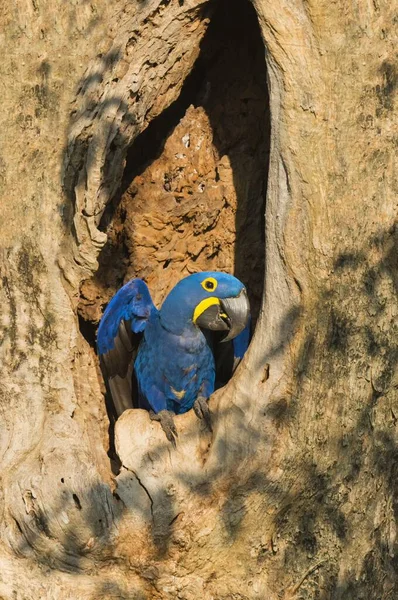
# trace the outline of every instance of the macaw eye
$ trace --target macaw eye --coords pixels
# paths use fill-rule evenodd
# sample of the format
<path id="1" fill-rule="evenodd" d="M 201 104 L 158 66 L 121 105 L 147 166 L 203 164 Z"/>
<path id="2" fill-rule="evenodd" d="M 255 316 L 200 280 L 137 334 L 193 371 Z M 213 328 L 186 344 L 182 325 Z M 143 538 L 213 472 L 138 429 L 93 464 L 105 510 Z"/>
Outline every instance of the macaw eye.
<path id="1" fill-rule="evenodd" d="M 203 288 L 207 291 L 212 291 L 216 289 L 218 284 L 217 280 L 211 277 L 207 278 L 201 283 L 201 284 Z"/>

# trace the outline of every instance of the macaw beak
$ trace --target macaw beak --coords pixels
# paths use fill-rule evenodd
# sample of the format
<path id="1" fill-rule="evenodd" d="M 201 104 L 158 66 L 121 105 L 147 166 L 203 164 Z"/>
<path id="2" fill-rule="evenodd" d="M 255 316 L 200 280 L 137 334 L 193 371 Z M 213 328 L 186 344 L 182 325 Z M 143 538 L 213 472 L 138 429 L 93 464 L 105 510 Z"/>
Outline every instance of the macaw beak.
<path id="1" fill-rule="evenodd" d="M 220 299 L 221 305 L 227 317 L 227 321 L 229 326 L 229 331 L 226 337 L 221 340 L 223 342 L 229 341 L 237 336 L 247 325 L 250 315 L 250 307 L 248 297 L 245 289 L 243 288 L 238 297 L 232 298 Z"/>
<path id="2" fill-rule="evenodd" d="M 246 291 L 244 288 L 237 297 L 233 297 L 220 299 L 220 304 L 213 304 L 206 309 L 196 320 L 196 324 L 201 328 L 209 329 L 215 331 L 228 331 L 228 334 L 220 341 L 225 342 L 236 337 L 245 327 L 248 321 L 250 314 L 250 307 Z"/>

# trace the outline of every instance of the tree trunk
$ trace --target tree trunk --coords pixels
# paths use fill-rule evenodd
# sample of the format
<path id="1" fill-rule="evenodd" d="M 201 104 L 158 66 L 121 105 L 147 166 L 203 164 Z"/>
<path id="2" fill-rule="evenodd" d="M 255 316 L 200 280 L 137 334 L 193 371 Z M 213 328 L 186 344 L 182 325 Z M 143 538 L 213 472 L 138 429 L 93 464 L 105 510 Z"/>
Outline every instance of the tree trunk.
<path id="1" fill-rule="evenodd" d="M 396 300 L 398 280 L 394 157 L 398 143 L 392 115 L 397 106 L 396 19 L 392 2 L 273 0 L 168 0 L 72 2 L 15 0 L 0 17 L 3 44 L 0 165 L 1 211 L 1 409 L 2 498 L 0 596 L 9 599 L 179 598 L 184 599 L 384 599 L 397 597 L 397 389 Z M 102 381 L 94 348 L 96 324 L 107 301 L 124 280 L 137 275 L 147 279 L 158 303 L 182 274 L 210 268 L 234 271 L 248 286 L 257 323 L 250 349 L 232 380 L 209 400 L 214 422 L 212 435 L 201 426 L 192 411 L 176 418 L 179 436 L 176 450 L 145 411 L 126 411 L 109 433 Z M 113 442 L 121 463 L 116 474 Z"/>

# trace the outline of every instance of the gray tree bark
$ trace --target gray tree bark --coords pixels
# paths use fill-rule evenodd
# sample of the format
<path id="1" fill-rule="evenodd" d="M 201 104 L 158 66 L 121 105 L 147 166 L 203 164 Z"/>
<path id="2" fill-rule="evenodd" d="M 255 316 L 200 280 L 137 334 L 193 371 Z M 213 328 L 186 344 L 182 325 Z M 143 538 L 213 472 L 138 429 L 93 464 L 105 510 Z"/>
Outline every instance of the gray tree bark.
<path id="1" fill-rule="evenodd" d="M 258 0 L 253 3 L 261 32 L 268 72 L 271 121 L 271 147 L 265 223 L 265 280 L 260 313 L 251 347 L 231 382 L 210 399 L 215 428 L 210 435 L 191 412 L 176 418 L 180 441 L 175 451 L 144 411 L 126 411 L 115 425 L 115 443 L 122 465 L 119 475 L 112 475 L 108 455 L 108 422 L 96 355 L 80 331 L 77 314 L 81 286 L 97 273 L 99 254 L 108 237 L 99 227 L 105 210 L 119 192 L 128 149 L 151 122 L 174 102 L 193 67 L 217 2 L 162 0 L 71 3 L 17 0 L 2 11 L 2 80 L 0 172 L 1 206 L 1 453 L 0 596 L 7 599 L 182 598 L 384 599 L 397 597 L 397 359 L 396 328 L 397 264 L 396 195 L 398 183 L 394 167 L 397 141 L 393 118 L 397 103 L 396 20 L 393 2 L 315 2 L 311 0 Z"/>

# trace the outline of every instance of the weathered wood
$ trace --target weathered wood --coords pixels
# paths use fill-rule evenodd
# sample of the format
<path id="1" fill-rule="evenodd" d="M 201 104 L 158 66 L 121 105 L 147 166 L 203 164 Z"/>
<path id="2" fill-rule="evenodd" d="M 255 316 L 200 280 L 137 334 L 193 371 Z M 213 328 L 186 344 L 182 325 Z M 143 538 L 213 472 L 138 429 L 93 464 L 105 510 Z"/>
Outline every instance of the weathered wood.
<path id="1" fill-rule="evenodd" d="M 198 55 L 200 44 L 217 3 L 192 0 L 77 3 L 15 0 L 0 16 L 3 43 L 0 171 L 1 209 L 1 413 L 2 517 L 0 529 L 0 596 L 11 599 L 34 598 L 233 598 L 384 599 L 396 597 L 397 439 L 397 256 L 394 110 L 397 104 L 396 17 L 393 4 L 379 0 L 372 3 L 257 0 L 254 5 L 263 38 L 268 72 L 271 116 L 271 148 L 265 228 L 266 269 L 263 302 L 251 348 L 232 381 L 209 401 L 215 423 L 212 436 L 203 429 L 192 412 L 177 418 L 179 441 L 176 451 L 166 442 L 159 426 L 142 411 L 129 411 L 116 423 L 116 446 L 123 465 L 119 476 L 112 476 L 108 456 L 108 424 L 96 355 L 79 330 L 77 314 L 81 284 L 94 276 L 107 235 L 97 227 L 120 185 L 129 146 L 145 128 L 175 100 Z"/>

